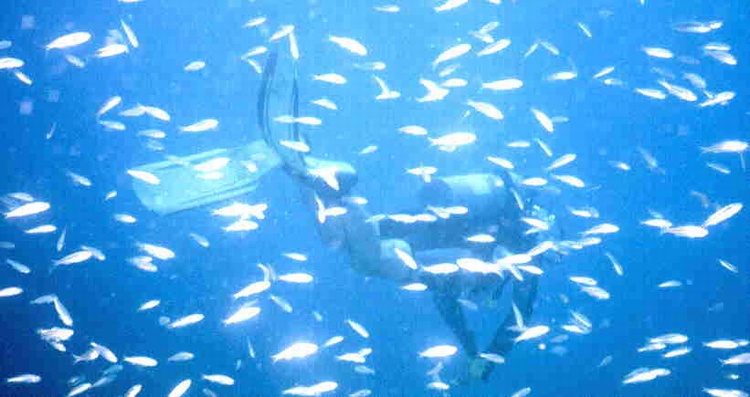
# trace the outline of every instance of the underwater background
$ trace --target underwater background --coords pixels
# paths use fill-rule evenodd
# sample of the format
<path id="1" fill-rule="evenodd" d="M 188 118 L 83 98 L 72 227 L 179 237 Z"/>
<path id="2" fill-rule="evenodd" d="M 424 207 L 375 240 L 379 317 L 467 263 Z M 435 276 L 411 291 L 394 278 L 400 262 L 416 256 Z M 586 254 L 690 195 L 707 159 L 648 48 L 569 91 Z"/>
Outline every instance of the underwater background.
<path id="1" fill-rule="evenodd" d="M 78 385 L 108 377 L 105 384 L 86 390 L 83 395 L 119 396 L 138 383 L 144 396 L 166 396 L 181 380 L 193 380 L 185 395 L 276 396 L 296 386 L 331 381 L 338 385 L 328 396 L 506 396 L 700 396 L 715 388 L 737 397 L 750 390 L 748 365 L 725 365 L 720 361 L 750 351 L 744 344 L 728 351 L 704 346 L 708 341 L 750 339 L 750 235 L 746 210 L 710 228 L 706 237 L 688 238 L 641 224 L 659 214 L 677 225 L 697 225 L 726 204 L 744 203 L 750 192 L 742 149 L 712 154 L 704 149 L 725 141 L 749 141 L 750 117 L 746 89 L 750 76 L 750 3 L 739 1 L 602 0 L 574 2 L 543 0 L 449 2 L 451 9 L 436 1 L 178 1 L 174 0 L 41 2 L 12 0 L 2 5 L 0 58 L 22 59 L 24 65 L 0 69 L 0 126 L 2 211 L 7 214 L 27 202 L 49 202 L 48 211 L 0 220 L 1 257 L 29 267 L 28 274 L 5 262 L 0 269 L 0 288 L 19 287 L 23 292 L 0 298 L 0 378 L 36 373 L 39 382 L 3 382 L 0 396 L 66 396 Z M 356 194 L 367 198 L 370 213 L 395 213 L 414 206 L 421 179 L 405 170 L 433 165 L 441 176 L 498 170 L 486 157 L 509 159 L 519 175 L 547 177 L 552 188 L 541 191 L 539 202 L 555 214 L 561 240 L 578 240 L 586 229 L 605 222 L 620 227 L 596 244 L 571 251 L 543 273 L 532 324 L 552 327 L 547 336 L 517 345 L 487 381 L 453 385 L 467 364 L 461 353 L 437 360 L 418 356 L 429 346 L 458 343 L 437 314 L 430 295 L 356 273 L 344 253 L 324 246 L 297 186 L 280 168 L 267 172 L 253 191 L 223 202 L 162 216 L 147 209 L 133 192 L 131 168 L 219 148 L 234 148 L 261 138 L 256 103 L 267 52 L 243 56 L 256 47 L 278 48 L 280 87 L 270 94 L 277 103 L 276 116 L 284 113 L 295 61 L 298 69 L 301 114 L 322 119 L 322 125 L 302 125 L 314 155 L 352 163 L 360 174 Z M 258 316 L 235 326 L 221 323 L 240 306 L 231 295 L 263 277 L 259 262 L 279 274 L 303 272 L 314 276 L 312 283 L 277 283 L 257 296 Z M 225 231 L 230 222 L 211 212 L 234 201 L 269 205 L 256 230 Z M 29 301 L 53 293 L 71 314 L 74 333 L 61 352 L 40 338 L 39 330 L 65 326 L 52 306 Z M 481 346 L 487 343 L 509 306 L 501 302 L 467 311 Z M 440 149 L 425 137 L 398 131 L 406 125 L 424 126 L 431 139 L 455 131 L 471 131 L 478 141 L 452 151 Z M 271 357 L 297 341 L 321 344 L 339 334 L 345 340 L 303 359 L 273 362 Z M 664 359 L 665 350 L 638 352 L 653 337 L 674 333 L 687 336 L 688 354 Z M 576 154 L 575 161 L 558 171 L 586 181 L 581 189 L 550 178 L 545 168 L 562 154 Z M 174 258 L 153 260 L 159 271 L 143 271 L 132 259 L 144 255 L 143 243 L 170 249 Z M 422 100 L 427 91 L 419 79 L 441 82 L 453 77 L 464 80 L 440 100 Z M 92 342 L 105 345 L 119 357 L 120 369 L 102 358 L 73 362 Z M 52 264 L 83 246 L 95 247 L 107 257 L 64 266 Z M 593 277 L 611 296 L 601 300 L 583 293 L 570 276 Z M 624 384 L 627 375 L 640 368 L 666 368 L 669 374 L 648 382 Z M 593 325 L 584 336 L 564 331 L 572 311 L 584 313 Z M 89 32 L 91 40 L 65 48 L 49 48 L 54 39 L 73 32 Z M 168 112 L 170 121 L 119 113 L 144 104 Z M 331 36 L 353 37 L 368 48 L 365 57 L 350 52 L 330 41 Z M 289 24 L 299 45 L 299 60 L 291 59 L 286 36 L 272 42 L 268 38 Z M 363 369 L 335 357 L 364 348 L 372 349 Z M 522 88 L 500 92 L 481 85 L 508 77 L 523 80 Z M 495 120 L 467 105 L 468 101 L 492 102 L 505 116 Z M 467 42 L 472 50 L 446 62 L 434 62 L 443 51 Z M 166 323 L 193 313 L 204 314 L 203 322 L 172 329 Z M 429 372 L 440 361 L 447 390 L 434 390 Z M 382 78 L 400 97 L 379 100 L 375 76 Z M 219 126 L 193 134 L 179 128 L 210 118 Z M 158 359 L 158 366 L 145 367 L 121 361 L 130 355 Z M 703 33 L 684 32 L 685 23 L 698 21 L 719 27 Z M 506 37 L 509 47 L 489 55 L 476 55 L 489 44 Z M 230 387 L 201 379 L 201 374 L 223 374 L 235 379 Z M 330 84 L 313 77 L 329 72 L 346 76 L 346 84 Z M 128 50 L 112 56 L 97 55 L 98 49 L 115 42 Z M 540 109 L 555 123 L 549 132 L 530 109 Z M 599 218 L 583 218 L 570 212 L 576 208 L 595 208 Z M 167 358 L 183 350 L 196 355 L 191 361 L 169 362 Z M 721 91 L 734 93 L 729 100 L 701 106 Z M 347 319 L 363 325 L 370 334 L 366 339 L 347 325 Z M 336 111 L 310 103 L 325 96 L 337 105 Z M 121 103 L 99 116 L 104 103 L 118 95 Z M 638 88 L 659 89 L 662 99 L 640 94 Z M 487 37 L 475 33 L 492 21 L 498 24 Z M 52 233 L 29 233 L 30 228 L 54 224 Z M 693 92 L 697 99 L 667 90 L 674 85 Z M 649 56 L 647 48 L 662 48 L 673 56 Z M 161 301 L 153 310 L 137 310 L 149 299 Z M 273 294 L 293 307 L 291 313 L 270 299 Z M 140 133 L 154 128 L 166 133 L 162 139 Z M 199 70 L 184 70 L 193 60 L 206 62 Z M 559 71 L 574 71 L 571 78 L 549 78 Z M 717 57 L 710 44 L 730 46 Z M 387 66 L 382 70 L 366 64 L 377 60 Z M 623 267 L 618 275 L 607 253 Z M 205 248 L 191 232 L 211 243 Z M 593 77 L 610 65 L 612 72 Z M 451 64 L 454 72 L 438 75 Z"/>

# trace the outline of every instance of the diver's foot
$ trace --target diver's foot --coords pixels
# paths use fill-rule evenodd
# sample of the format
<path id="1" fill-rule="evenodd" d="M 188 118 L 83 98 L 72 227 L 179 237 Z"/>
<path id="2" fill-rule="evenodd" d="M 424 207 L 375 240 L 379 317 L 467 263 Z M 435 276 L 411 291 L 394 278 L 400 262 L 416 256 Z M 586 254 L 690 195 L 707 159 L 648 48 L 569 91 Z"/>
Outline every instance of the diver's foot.
<path id="1" fill-rule="evenodd" d="M 454 387 L 458 387 L 468 385 L 468 384 L 478 380 L 484 380 L 491 369 L 492 363 L 479 357 L 473 357 L 468 360 L 467 368 L 449 382 Z"/>
<path id="2" fill-rule="evenodd" d="M 487 360 L 478 357 L 474 357 L 469 360 L 468 371 L 468 375 L 471 380 L 486 380 L 487 375 L 490 371 L 492 367 L 492 363 Z"/>

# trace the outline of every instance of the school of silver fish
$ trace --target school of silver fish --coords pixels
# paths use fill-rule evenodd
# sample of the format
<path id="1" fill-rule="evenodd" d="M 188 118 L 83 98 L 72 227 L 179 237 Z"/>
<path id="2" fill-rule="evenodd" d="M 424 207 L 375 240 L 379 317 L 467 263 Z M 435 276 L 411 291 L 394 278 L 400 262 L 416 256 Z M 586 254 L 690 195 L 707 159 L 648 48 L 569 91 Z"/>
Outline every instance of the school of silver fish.
<path id="1" fill-rule="evenodd" d="M 740 198 L 691 191 L 693 211 L 667 216 L 650 208 L 636 209 L 631 219 L 609 220 L 585 199 L 588 193 L 607 188 L 608 178 L 624 178 L 640 169 L 654 179 L 681 172 L 677 164 L 657 160 L 666 150 L 653 143 L 610 154 L 572 153 L 558 137 L 571 133 L 563 109 L 533 96 L 537 87 L 553 84 L 563 93 L 573 81 L 632 93 L 632 103 L 684 108 L 685 112 L 720 112 L 739 103 L 742 94 L 700 75 L 700 67 L 730 73 L 740 62 L 729 44 L 705 39 L 724 28 L 721 20 L 680 20 L 667 28 L 693 46 L 691 53 L 665 47 L 657 41 L 627 51 L 651 61 L 650 76 L 618 77 L 619 59 L 608 65 L 591 65 L 567 55 L 565 46 L 543 36 L 530 43 L 503 36 L 503 24 L 489 17 L 484 24 L 466 29 L 462 37 L 441 37 L 438 44 L 428 43 L 431 59 L 396 59 L 423 67 L 407 81 L 388 74 L 402 65 L 383 63 L 376 36 L 334 29 L 322 37 L 307 37 L 304 27 L 290 24 L 280 16 L 263 16 L 248 10 L 247 22 L 236 29 L 255 30 L 257 38 L 249 50 L 237 49 L 236 62 L 249 64 L 251 73 L 262 74 L 264 56 L 276 45 L 297 62 L 305 63 L 305 45 L 321 46 L 324 52 L 343 59 L 340 70 L 317 70 L 301 79 L 305 90 L 315 94 L 307 116 L 274 115 L 273 122 L 323 130 L 343 105 L 332 100 L 365 77 L 374 102 L 397 101 L 404 107 L 457 112 L 465 122 L 460 128 L 446 129 L 418 119 L 394 128 L 389 141 L 422 141 L 425 150 L 435 150 L 457 159 L 471 147 L 496 145 L 495 131 L 474 130 L 472 124 L 522 122 L 527 132 L 501 137 L 494 154 L 481 159 L 486 169 L 498 167 L 524 175 L 521 186 L 564 198 L 570 222 L 565 240 L 545 241 L 527 253 L 517 253 L 490 264 L 471 257 L 447 264 L 421 264 L 403 250 L 395 249 L 404 266 L 437 275 L 457 273 L 510 274 L 521 281 L 524 273 L 546 276 L 534 258 L 546 251 L 598 253 L 612 269 L 612 277 L 628 279 L 627 256 L 620 245 L 640 238 L 671 239 L 684 250 L 702 250 L 696 240 L 717 240 L 743 225 L 738 219 L 745 216 Z M 101 391 L 105 395 L 217 396 L 243 382 L 230 372 L 217 374 L 210 366 L 178 376 L 180 363 L 200 361 L 187 345 L 170 356 L 156 357 L 125 340 L 91 341 L 87 330 L 75 327 L 77 315 L 63 304 L 69 291 L 53 291 L 41 296 L 29 296 L 25 289 L 30 277 L 54 277 L 57 272 L 85 273 L 87 267 L 110 265 L 105 248 L 81 244 L 88 236 L 76 235 L 75 225 L 54 224 L 59 208 L 43 191 L 4 192 L 4 221 L 19 230 L 18 236 L 6 236 L 0 245 L 7 267 L 0 290 L 0 306 L 28 303 L 55 313 L 57 320 L 33 325 L 36 335 L 57 354 L 69 355 L 76 368 L 106 361 L 106 369 L 68 379 L 68 397 Z M 254 276 L 241 280 L 236 292 L 222 296 L 233 308 L 220 317 L 206 315 L 198 306 L 187 312 L 173 312 L 169 303 L 174 298 L 152 291 L 155 298 L 129 310 L 144 317 L 159 312 L 158 324 L 174 333 L 198 328 L 216 330 L 229 329 L 263 321 L 266 311 L 280 310 L 290 316 L 312 316 L 317 323 L 325 321 L 321 312 L 299 313 L 281 291 L 283 283 L 294 289 L 319 282 L 309 263 L 326 258 L 309 258 L 290 242 L 289 251 L 279 255 L 304 267 L 278 275 L 273 266 L 259 263 Z M 630 350 L 644 357 L 642 366 L 621 371 L 613 391 L 680 375 L 673 362 L 700 350 L 725 377 L 692 393 L 722 397 L 747 396 L 748 335 L 731 335 L 703 341 L 675 331 L 651 336 Z M 158 127 L 134 132 L 146 150 L 161 152 L 177 164 L 181 158 L 167 154 L 165 138 L 191 139 L 198 134 L 223 134 L 224 124 L 208 112 L 173 120 L 171 104 L 143 104 L 138 97 L 115 93 L 89 112 L 104 133 L 129 133 L 132 118 L 146 117 Z M 252 362 L 272 363 L 274 367 L 291 366 L 317 356 L 329 363 L 344 362 L 358 373 L 375 378 L 379 370 L 368 365 L 371 341 L 378 337 L 354 318 L 336 320 L 331 336 L 302 339 L 268 340 L 274 351 L 261 358 L 248 338 L 246 353 L 233 364 L 235 371 Z M 57 28 L 61 35 L 44 40 L 48 59 L 60 59 L 70 66 L 69 74 L 85 74 L 87 65 L 108 58 L 113 62 L 146 50 L 160 39 L 137 33 L 144 21 L 131 18 L 110 21 L 110 32 Z M 565 318 L 537 320 L 525 325 L 517 314 L 516 356 L 532 349 L 565 356 L 571 338 L 608 331 L 606 322 L 571 306 Z M 750 145 L 737 131 L 691 148 L 693 158 L 715 172 L 718 179 L 745 172 L 744 154 Z M 211 208 L 212 225 L 228 233 L 263 233 L 264 212 L 282 208 L 286 203 L 271 203 L 253 195 L 249 203 L 238 201 Z M 436 343 L 434 338 L 415 348 L 397 347 L 408 352 L 411 365 L 425 365 L 424 389 L 428 393 L 448 393 L 454 386 L 440 373 L 460 351 L 455 343 Z M 447 25 L 455 13 L 512 6 L 500 0 L 445 0 L 428 5 L 412 3 L 375 5 L 370 12 L 391 19 L 406 11 L 434 13 Z M 188 253 L 169 247 L 166 238 L 162 241 L 133 241 L 128 263 L 146 275 L 169 272 L 169 264 L 187 260 Z M 314 382 L 289 381 L 282 394 L 296 396 L 342 395 L 364 397 L 374 393 L 350 381 L 322 377 Z M 501 69 L 492 75 L 472 75 L 470 65 L 499 57 L 521 63 L 543 62 L 560 65 L 536 79 Z M 574 268 L 565 268 L 574 293 L 594 304 L 623 298 L 606 290 L 612 278 L 596 279 Z M 29 88 L 38 85 L 26 61 L 13 55 L 14 43 L 3 39 L 0 48 L 0 70 Z M 570 21 L 570 30 L 578 35 L 577 46 L 613 45 L 597 42 L 597 30 L 606 30 L 612 11 L 603 9 L 586 21 Z M 38 248 L 50 254 L 49 264 L 24 263 L 13 238 L 38 238 L 57 233 L 52 245 Z M 423 215 L 377 214 L 372 219 L 390 218 L 408 224 L 467 214 L 464 207 L 433 208 Z M 739 283 L 747 283 L 746 258 L 716 258 L 716 263 L 705 263 L 706 272 L 730 272 Z M 123 372 L 152 377 L 167 365 L 164 390 L 145 390 L 142 384 L 125 385 L 116 379 Z M 6 395 L 45 381 L 31 366 L 28 373 L 4 374 Z M 678 268 L 670 280 L 627 280 L 638 288 L 677 290 L 688 288 L 693 281 L 681 279 Z M 226 157 L 189 165 L 207 178 L 221 178 L 221 172 L 232 160 Z M 113 185 L 89 177 L 77 170 L 64 170 L 71 189 Z M 428 181 L 445 170 L 415 160 L 404 173 Z M 200 75 L 217 61 L 209 57 L 184 59 L 182 72 Z M 375 162 L 387 145 L 371 142 L 357 153 L 363 161 Z M 528 234 L 545 232 L 555 228 L 544 219 L 522 218 Z M 156 174 L 131 168 L 121 174 L 157 186 L 162 182 Z M 138 227 L 141 220 L 119 207 L 111 216 L 124 227 Z M 211 243 L 199 229 L 186 232 L 200 249 L 212 250 Z M 282 140 L 278 143 L 291 151 L 306 153 L 312 150 L 306 142 Z M 605 178 L 586 172 L 594 161 L 612 168 L 613 174 Z M 465 237 L 472 244 L 491 244 L 496 240 L 490 233 Z M 73 338 L 89 341 L 85 350 L 72 352 L 65 345 Z M 526 107 L 507 105 L 506 97 L 529 94 Z M 427 285 L 416 283 L 397 287 L 411 293 L 429 293 Z M 498 366 L 512 361 L 490 352 L 479 356 Z M 519 397 L 533 394 L 534 385 L 502 394 Z M 650 11 L 646 0 L 626 2 L 643 14 Z M 340 215 L 343 208 L 323 208 L 318 219 Z M 460 302 L 468 309 L 483 310 L 478 303 L 468 298 Z M 101 195 L 101 201 L 118 201 L 116 189 Z M 56 125 L 52 120 L 45 139 L 54 141 Z M 609 366 L 616 357 L 607 354 L 597 367 Z M 118 0 L 123 6 L 137 7 L 141 0 Z M 565 303 L 575 298 L 555 291 Z M 512 12 L 522 12 L 523 4 L 513 4 Z M 342 347 L 353 339 L 357 349 Z M 18 113 L 29 115 L 22 105 Z"/>

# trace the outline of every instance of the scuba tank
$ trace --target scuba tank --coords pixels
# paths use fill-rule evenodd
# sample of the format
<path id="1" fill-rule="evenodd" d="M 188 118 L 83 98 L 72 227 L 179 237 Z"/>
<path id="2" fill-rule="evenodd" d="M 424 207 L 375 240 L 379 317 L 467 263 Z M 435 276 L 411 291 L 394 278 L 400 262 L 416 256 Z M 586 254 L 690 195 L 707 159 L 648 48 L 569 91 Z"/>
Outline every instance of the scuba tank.
<path id="1" fill-rule="evenodd" d="M 435 178 L 423 185 L 418 194 L 420 202 L 425 206 L 445 207 L 462 206 L 468 208 L 468 217 L 484 219 L 495 219 L 500 216 L 510 196 L 509 192 L 502 179 L 496 175 L 486 173 L 482 174 L 472 174 Z"/>

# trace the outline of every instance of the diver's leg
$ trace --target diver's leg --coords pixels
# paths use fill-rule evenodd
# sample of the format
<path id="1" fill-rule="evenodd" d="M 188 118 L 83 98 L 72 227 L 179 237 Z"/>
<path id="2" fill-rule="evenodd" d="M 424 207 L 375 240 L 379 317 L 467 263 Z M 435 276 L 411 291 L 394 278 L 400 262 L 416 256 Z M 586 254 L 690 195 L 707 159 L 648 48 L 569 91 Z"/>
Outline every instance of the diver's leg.
<path id="1" fill-rule="evenodd" d="M 451 330 L 468 356 L 473 358 L 478 353 L 473 333 L 469 329 L 466 322 L 466 318 L 462 307 L 458 300 L 458 291 L 453 281 L 448 281 L 449 277 L 443 276 L 445 281 L 437 283 L 432 280 L 428 284 L 431 288 L 433 292 L 433 301 L 444 322 L 448 325 Z"/>
<path id="2" fill-rule="evenodd" d="M 515 327 L 516 323 L 515 315 L 512 311 L 507 314 L 497 330 L 493 339 L 487 348 L 486 353 L 496 354 L 505 357 L 512 349 L 516 339 L 521 332 Z M 513 301 L 520 313 L 524 323 L 527 323 L 533 312 L 533 306 L 537 295 L 539 276 L 526 277 L 523 282 L 516 282 L 513 286 Z M 488 378 L 495 366 L 490 365 L 485 367 L 481 377 L 484 381 Z"/>

